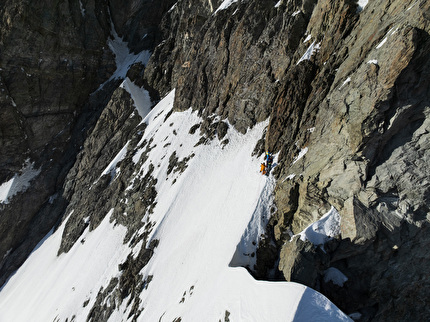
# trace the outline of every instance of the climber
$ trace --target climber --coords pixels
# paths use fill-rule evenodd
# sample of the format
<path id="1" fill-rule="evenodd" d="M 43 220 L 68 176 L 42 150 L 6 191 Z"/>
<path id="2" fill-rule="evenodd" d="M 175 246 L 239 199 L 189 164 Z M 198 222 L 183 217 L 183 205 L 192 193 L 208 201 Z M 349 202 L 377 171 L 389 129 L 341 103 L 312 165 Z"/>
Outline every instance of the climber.
<path id="1" fill-rule="evenodd" d="M 272 153 L 271 153 L 267 151 L 266 154 L 266 174 L 268 175 L 271 169 L 273 161 L 273 158 Z"/>
<path id="2" fill-rule="evenodd" d="M 260 173 L 261 171 L 262 175 L 265 175 L 266 173 L 265 169 L 266 167 L 264 163 L 261 163 Z"/>

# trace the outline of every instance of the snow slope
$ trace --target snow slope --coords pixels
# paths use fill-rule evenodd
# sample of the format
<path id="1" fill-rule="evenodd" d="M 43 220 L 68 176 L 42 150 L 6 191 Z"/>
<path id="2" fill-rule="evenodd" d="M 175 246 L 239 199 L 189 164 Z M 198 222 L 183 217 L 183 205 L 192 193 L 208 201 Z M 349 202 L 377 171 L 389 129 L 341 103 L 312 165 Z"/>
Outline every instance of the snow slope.
<path id="1" fill-rule="evenodd" d="M 138 321 L 172 321 L 180 317 L 182 321 L 217 321 L 227 316 L 233 321 L 349 321 L 348 317 L 322 295 L 302 285 L 294 283 L 255 281 L 245 268 L 229 266 L 237 249 L 251 241 L 255 233 L 245 234 L 246 231 L 260 232 L 262 227 L 255 227 L 268 219 L 270 200 L 274 187 L 273 180 L 258 173 L 261 159 L 250 157 L 256 143 L 261 136 L 268 122 L 260 123 L 243 136 L 231 127 L 226 135 L 230 142 L 225 146 L 215 139 L 204 145 L 195 146 L 200 138 L 199 133 L 189 134 L 190 127 L 202 121 L 192 110 L 173 114 L 164 121 L 173 104 L 174 90 L 150 112 L 143 121 L 148 125 L 135 153 L 136 172 L 129 182 L 131 188 L 136 180 L 140 180 L 148 167 L 154 165 L 153 176 L 157 178 L 157 204 L 150 219 L 156 223 L 149 240 L 160 240 L 153 256 L 141 272 L 144 277 L 153 276 L 148 288 L 140 294 L 142 311 Z M 48 235 L 0 292 L 0 321 L 64 321 L 73 317 L 78 321 L 85 321 L 101 287 L 106 288 L 111 278 L 119 276 L 118 265 L 124 261 L 128 254 L 139 252 L 123 244 L 125 228 L 109 222 L 112 210 L 99 227 L 90 233 L 87 229 L 69 253 L 56 256 L 64 226 Z M 169 158 L 175 150 L 179 160 L 190 157 L 184 172 L 174 170 L 168 175 Z M 126 299 L 110 317 L 110 321 L 127 321 L 129 310 Z M 141 166 L 137 161 L 144 152 L 143 143 L 152 138 L 152 148 L 146 161 Z M 106 169 L 114 171 L 116 159 Z M 242 236 L 251 236 L 248 241 Z"/>
<path id="2" fill-rule="evenodd" d="M 13 178 L 7 181 L 0 184 L 0 203 L 7 204 L 13 196 L 20 192 L 24 192 L 31 184 L 31 180 L 35 178 L 40 172 L 40 169 L 34 169 L 33 166 L 35 165 L 28 160 L 26 160 L 25 163 L 19 173 L 16 173 Z"/>

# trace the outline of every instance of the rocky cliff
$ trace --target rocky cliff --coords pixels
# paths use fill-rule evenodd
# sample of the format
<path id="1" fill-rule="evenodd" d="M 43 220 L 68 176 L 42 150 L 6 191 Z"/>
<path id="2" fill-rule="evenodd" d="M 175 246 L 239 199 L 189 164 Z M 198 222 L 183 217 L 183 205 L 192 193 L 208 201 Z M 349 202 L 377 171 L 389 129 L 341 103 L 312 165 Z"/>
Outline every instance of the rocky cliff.
<path id="1" fill-rule="evenodd" d="M 12 187 L 0 205 L 1 216 L 0 225 L 0 283 L 4 283 L 7 278 L 25 259 L 38 242 L 60 219 L 69 201 L 63 194 L 65 180 L 68 172 L 76 160 L 76 156 L 120 81 L 109 76 L 116 71 L 115 57 L 109 46 L 113 33 L 119 33 L 138 52 L 153 48 L 159 36 L 158 27 L 162 14 L 170 7 L 169 0 L 162 4 L 141 3 L 124 6 L 121 1 L 6 1 L 0 10 L 0 79 L 1 83 L 0 114 L 0 182 L 10 182 Z"/>
<path id="2" fill-rule="evenodd" d="M 152 54 L 146 66 L 135 64 L 127 73 L 128 78 L 149 91 L 154 102 L 176 88 L 174 111 L 196 110 L 204 121 L 189 130 L 200 134 L 200 145 L 214 139 L 222 141 L 229 125 L 244 134 L 260 122 L 269 120 L 269 125 L 254 151 L 257 156 L 268 150 L 278 155 L 273 173 L 276 183 L 272 215 L 256 253 L 256 265 L 247 269 L 258 279 L 297 281 L 320 291 L 344 311 L 360 321 L 421 320 L 430 316 L 425 300 L 430 285 L 426 269 L 430 259 L 428 233 L 430 216 L 429 150 L 430 6 L 425 0 L 386 0 L 369 2 L 349 0 L 229 1 L 164 1 L 160 3 L 128 1 L 44 1 L 37 3 L 9 0 L 0 10 L 1 76 L 0 123 L 0 182 L 8 182 L 30 164 L 35 173 L 29 186 L 1 203 L 0 233 L 1 283 L 19 266 L 39 240 L 61 219 L 67 220 L 59 253 L 68 252 L 86 228 L 95 229 L 110 209 L 115 208 L 113 219 L 128 228 L 126 242 L 134 246 L 144 241 L 139 255 L 123 263 L 121 277 L 111 281 L 111 287 L 99 293 L 100 301 L 92 310 L 90 320 L 108 319 L 102 299 L 113 294 L 122 300 L 131 294 L 132 316 L 140 316 L 138 294 L 145 283 L 139 272 L 148 262 L 156 245 L 145 243 L 153 224 L 145 215 L 151 213 L 156 201 L 154 166 L 141 175 L 143 179 L 128 190 L 125 183 L 134 174 L 133 151 L 145 147 L 149 154 L 152 142 L 139 142 L 145 126 L 136 127 L 142 118 L 134 111 L 133 100 L 125 89 L 118 86 L 122 80 L 109 78 L 115 71 L 115 58 L 107 45 L 115 32 L 128 43 L 130 54 L 151 50 Z M 325 214 L 333 207 L 340 216 L 341 232 L 324 245 L 318 245 L 297 235 Z M 128 141 L 127 152 L 118 165 L 122 174 L 117 181 L 103 171 Z M 171 171 L 182 171 L 192 155 L 183 159 L 171 154 Z M 342 284 L 329 276 L 334 270 L 345 278 Z"/>

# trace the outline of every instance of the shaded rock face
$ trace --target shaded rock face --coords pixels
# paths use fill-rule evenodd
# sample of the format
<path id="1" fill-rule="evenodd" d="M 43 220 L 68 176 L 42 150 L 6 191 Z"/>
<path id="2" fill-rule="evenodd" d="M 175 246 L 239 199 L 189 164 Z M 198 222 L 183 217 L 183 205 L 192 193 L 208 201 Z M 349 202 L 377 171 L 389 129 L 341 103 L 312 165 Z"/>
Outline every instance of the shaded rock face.
<path id="1" fill-rule="evenodd" d="M 298 45 L 310 15 L 309 9 L 295 16 L 286 10 L 284 14 L 275 8 L 272 1 L 252 1 L 245 6 L 234 3 L 226 10 L 219 11 L 215 14 L 205 4 L 206 11 L 193 13 L 194 18 L 187 20 L 183 17 L 190 14 L 185 1 L 179 1 L 165 19 L 166 28 L 170 28 L 165 33 L 165 43 L 157 47 L 149 63 L 145 76 L 149 83 L 165 92 L 169 87 L 177 87 L 175 106 L 176 110 L 184 110 L 192 107 L 206 117 L 214 113 L 228 119 L 239 131 L 244 132 L 255 124 L 268 118 L 272 109 L 272 102 L 278 91 L 279 79 L 283 77 L 287 68 L 291 65 L 291 56 Z M 288 2 L 288 10 L 301 6 L 301 2 Z M 186 25 L 176 25 L 175 21 L 188 21 Z M 308 8 L 308 4 L 302 6 Z"/>
<path id="2" fill-rule="evenodd" d="M 5 203 L 0 204 L 0 285 L 19 266 L 38 242 L 61 217 L 70 200 L 70 194 L 63 195 L 63 184 L 68 172 L 76 160 L 76 156 L 119 83 L 115 80 L 96 91 L 111 75 L 116 69 L 114 57 L 107 43 L 113 27 L 118 33 L 128 35 L 127 39 L 136 51 L 153 48 L 157 35 L 158 24 L 162 14 L 171 5 L 168 0 L 156 5 L 145 3 L 146 11 L 142 9 L 143 3 L 122 7 L 122 2 L 108 1 L 9 1 L 5 2 L 0 9 L 0 151 L 0 183 L 6 182 L 19 173 L 27 160 L 34 163 L 33 167 L 39 170 L 39 175 L 32 180 L 29 188 L 19 193 Z M 130 16 L 135 18 L 124 25 L 124 18 Z M 137 42 L 146 35 L 147 39 L 142 42 Z M 154 14 L 148 19 L 148 10 Z"/>
<path id="3" fill-rule="evenodd" d="M 54 6 L 51 2 L 7 1 L 0 10 L 1 24 L 0 42 L 1 46 L 0 63 L 1 67 L 0 132 L 0 183 L 10 179 L 22 168 L 25 159 L 35 161 L 34 167 L 40 169 L 40 174 L 33 179 L 31 187 L 27 191 L 17 195 L 7 204 L 0 205 L 2 214 L 0 221 L 1 232 L 0 254 L 2 261 L 0 265 L 0 280 L 2 284 L 9 274 L 14 271 L 40 239 L 48 232 L 61 215 L 65 202 L 59 191 L 66 175 L 72 164 L 77 150 L 82 142 L 81 128 L 91 123 L 106 98 L 106 92 L 99 93 L 94 101 L 89 102 L 89 96 L 115 69 L 113 57 L 105 45 L 110 31 L 107 12 L 102 10 L 93 11 L 96 3 L 89 1 L 85 17 L 81 14 L 79 3 L 57 2 Z"/>

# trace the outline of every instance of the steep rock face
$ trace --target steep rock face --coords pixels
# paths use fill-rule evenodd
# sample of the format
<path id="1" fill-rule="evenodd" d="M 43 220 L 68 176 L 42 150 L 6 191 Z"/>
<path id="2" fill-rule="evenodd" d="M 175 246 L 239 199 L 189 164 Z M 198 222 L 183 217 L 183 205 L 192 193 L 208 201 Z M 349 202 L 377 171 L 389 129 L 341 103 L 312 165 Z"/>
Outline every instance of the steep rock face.
<path id="1" fill-rule="evenodd" d="M 141 1 L 128 1 L 112 0 L 107 2 L 108 9 L 112 16 L 112 22 L 117 30 L 118 34 L 126 41 L 131 49 L 137 53 L 143 50 L 152 49 L 161 41 L 159 27 L 161 18 L 165 12 L 171 8 L 175 1 L 171 0 L 167 1 L 161 1 L 156 5 L 149 0 Z"/>
<path id="2" fill-rule="evenodd" d="M 227 9 L 204 15 L 188 29 L 173 28 L 165 34 L 171 35 L 156 50 L 146 75 L 148 82 L 162 91 L 171 86 L 177 88 L 176 109 L 183 110 L 191 107 L 206 116 L 216 113 L 242 132 L 270 115 L 270 122 L 265 140 L 265 148 L 280 153 L 274 173 L 278 180 L 275 200 L 278 211 L 272 219 L 267 234 L 277 243 L 282 274 L 289 280 L 300 280 L 324 292 L 349 313 L 360 312 L 362 319 L 396 319 L 412 302 L 408 285 L 416 285 L 414 294 L 425 295 L 421 293 L 422 274 L 408 274 L 406 251 L 399 257 L 399 243 L 426 245 L 425 231 L 428 224 L 428 207 L 429 189 L 427 160 L 429 99 L 428 86 L 429 6 L 423 1 L 385 1 L 367 4 L 363 10 L 353 1 L 326 1 L 290 1 L 277 5 L 270 1 L 231 4 Z M 341 215 L 341 236 L 328 247 L 328 256 L 322 256 L 312 248 L 285 244 L 292 234 L 298 233 L 329 210 L 334 205 Z M 265 242 L 254 270 L 262 279 L 277 259 L 269 254 L 273 249 Z M 341 288 L 324 280 L 324 271 L 333 266 L 340 269 L 350 280 Z M 173 21 L 183 16 L 186 5 L 180 1 L 164 20 Z M 301 279 L 302 270 L 312 272 L 312 278 Z M 428 264 L 429 256 L 424 250 L 420 256 Z M 423 308 L 416 316 L 428 316 L 429 312 Z M 391 278 L 396 274 L 404 274 L 404 281 Z M 163 70 L 155 67 L 162 56 Z"/>
<path id="3" fill-rule="evenodd" d="M 272 102 L 278 91 L 280 80 L 291 63 L 291 55 L 294 54 L 309 18 L 312 6 L 310 2 L 293 1 L 288 3 L 285 12 L 275 8 L 273 1 L 252 1 L 245 5 L 235 2 L 226 10 L 212 11 L 200 13 L 186 26 L 178 26 L 166 22 L 167 27 L 172 28 L 165 34 L 169 36 L 161 46 L 157 47 L 149 63 L 146 75 L 149 84 L 164 91 L 164 88 L 177 87 L 176 110 L 192 108 L 198 110 L 206 117 L 214 113 L 226 118 L 240 131 L 244 132 L 255 124 L 268 118 L 272 108 Z M 183 14 L 187 7 L 186 2 L 179 1 L 167 17 L 167 21 L 184 21 Z M 291 14 L 296 7 L 304 9 L 301 13 L 293 16 Z M 158 64 L 162 60 L 163 68 Z"/>
<path id="4" fill-rule="evenodd" d="M 33 167 L 40 170 L 38 176 L 34 178 L 28 190 L 19 193 L 0 205 L 2 214 L 0 222 L 1 235 L 0 252 L 2 260 L 0 266 L 1 284 L 14 271 L 40 239 L 48 232 L 61 215 L 64 201 L 58 192 L 68 170 L 73 163 L 74 156 L 82 140 L 81 130 L 85 123 L 89 125 L 100 107 L 106 94 L 102 92 L 97 95 L 92 102 L 88 102 L 89 96 L 115 69 L 113 62 L 113 56 L 105 44 L 110 31 L 108 13 L 104 10 L 95 10 L 96 3 L 88 0 L 85 12 L 81 11 L 78 2 L 55 2 L 7 1 L 1 9 L 1 29 L 0 40 L 2 48 L 0 57 L 2 88 L 0 127 L 1 131 L 0 148 L 2 152 L 0 159 L 0 182 L 8 181 L 20 171 L 25 160 L 35 161 Z"/>
<path id="5" fill-rule="evenodd" d="M 420 274 L 410 274 L 407 262 L 413 259 L 406 254 L 400 258 L 397 250 L 401 243 L 427 244 L 425 233 L 428 222 L 428 169 L 423 163 L 428 158 L 426 138 L 428 127 L 428 60 L 424 54 L 428 49 L 428 22 L 424 13 L 428 11 L 428 4 L 385 3 L 385 11 L 375 8 L 376 4 L 371 4 L 362 12 L 356 26 L 335 51 L 313 80 L 314 92 L 319 89 L 319 78 L 326 78 L 326 70 L 333 60 L 337 69 L 329 93 L 319 101 L 311 92 L 304 114 L 308 114 L 316 99 L 319 104 L 314 123 L 307 125 L 305 116 L 301 121 L 300 131 L 295 139 L 301 151 L 308 151 L 300 161 L 292 164 L 294 152 L 279 169 L 280 182 L 277 193 L 277 203 L 280 211 L 275 231 L 289 230 L 298 233 L 328 210 L 328 205 L 334 205 L 342 215 L 340 245 L 330 251 L 331 259 L 318 269 L 321 276 L 307 282 L 327 294 L 347 312 L 360 311 L 363 321 L 372 318 L 379 320 L 394 319 L 406 312 L 406 307 L 414 304 L 409 302 L 411 289 L 409 285 L 416 285 L 413 295 L 424 296 L 421 290 L 422 278 Z M 324 270 L 337 266 L 349 279 L 343 288 L 323 282 Z M 300 274 L 293 273 L 301 266 L 316 267 L 322 260 L 320 256 L 312 262 L 301 261 L 296 265 L 284 266 L 284 275 L 294 280 L 300 279 Z M 319 66 L 326 55 L 324 38 L 315 61 Z M 284 245 L 281 251 L 281 261 L 298 253 L 287 251 L 292 247 Z M 327 4 L 319 2 L 313 14 L 319 14 Z M 289 197 L 295 184 L 301 185 L 293 200 Z M 418 313 L 411 313 L 409 317 L 428 316 L 425 308 Z M 400 274 L 406 278 L 402 281 L 391 279 L 392 274 Z M 316 31 L 318 25 L 309 23 L 311 35 Z M 298 204 L 296 211 L 291 213 L 291 204 Z M 428 261 L 428 254 L 424 250 L 420 255 Z M 298 174 L 291 180 L 285 179 L 291 174 Z M 347 296 L 352 296 L 351 301 L 344 301 Z M 374 11 L 371 18 L 365 13 Z M 397 12 L 389 16 L 384 12 Z"/>

